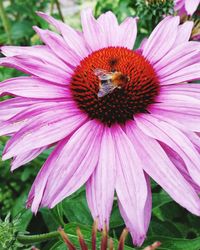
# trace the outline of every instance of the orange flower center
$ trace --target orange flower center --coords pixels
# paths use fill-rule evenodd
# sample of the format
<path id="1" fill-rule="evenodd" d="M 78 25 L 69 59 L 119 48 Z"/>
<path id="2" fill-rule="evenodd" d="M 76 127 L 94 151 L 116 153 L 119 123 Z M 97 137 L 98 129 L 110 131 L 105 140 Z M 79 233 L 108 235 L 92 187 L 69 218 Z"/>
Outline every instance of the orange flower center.
<path id="1" fill-rule="evenodd" d="M 119 47 L 109 47 L 91 53 L 88 57 L 82 60 L 75 70 L 70 85 L 74 100 L 76 101 L 78 106 L 82 111 L 86 112 L 91 119 L 96 119 L 109 126 L 116 123 L 120 124 L 124 124 L 127 120 L 134 119 L 134 115 L 140 113 L 147 113 L 149 105 L 155 102 L 155 98 L 159 92 L 159 81 L 153 68 L 149 62 L 138 52 Z"/>

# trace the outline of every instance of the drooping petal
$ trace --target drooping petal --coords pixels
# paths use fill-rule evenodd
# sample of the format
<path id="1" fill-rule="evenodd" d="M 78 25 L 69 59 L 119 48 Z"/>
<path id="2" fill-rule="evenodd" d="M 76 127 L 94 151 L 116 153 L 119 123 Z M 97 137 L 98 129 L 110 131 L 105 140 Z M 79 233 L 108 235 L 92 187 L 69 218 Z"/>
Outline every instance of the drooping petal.
<path id="1" fill-rule="evenodd" d="M 91 51 L 87 49 L 86 43 L 82 35 L 81 33 L 81 35 L 76 31 L 72 28 L 66 24 L 58 20 L 57 20 L 50 16 L 45 13 L 39 12 L 37 12 L 37 14 L 51 24 L 56 27 L 56 28 L 62 35 L 68 46 L 76 53 L 83 58 L 87 56 L 90 52 Z"/>
<path id="2" fill-rule="evenodd" d="M 195 190 L 198 193 L 196 194 L 200 194 L 200 186 L 195 183 L 191 177 L 184 162 L 178 154 L 173 150 L 165 144 L 164 143 L 160 143 L 162 147 L 163 148 L 170 159 L 177 168 L 182 175 L 187 181 L 187 182 L 191 184 L 191 185 Z"/>
<path id="3" fill-rule="evenodd" d="M 184 178 L 178 170 L 170 160 L 158 142 L 154 139 L 150 137 L 145 135 L 137 126 L 133 127 L 133 125 L 127 129 L 127 133 L 132 142 L 135 147 L 137 152 L 142 160 L 144 170 L 179 204 L 184 207 L 192 213 L 200 216 L 200 201 L 198 196 L 193 188 Z"/>
<path id="4" fill-rule="evenodd" d="M 62 38 L 62 37 L 55 33 L 48 30 L 44 30 L 39 28 L 40 27 L 33 26 L 34 29 L 38 34 L 43 42 L 50 47 L 53 52 L 61 59 L 66 63 L 71 65 L 75 67 L 76 66 L 77 66 L 82 59 L 80 56 L 79 56 L 68 46 L 67 45 Z"/>
<path id="5" fill-rule="evenodd" d="M 18 69 L 19 70 L 29 74 L 32 75 L 39 77 L 48 81 L 60 84 L 64 84 L 64 85 L 68 84 L 71 76 L 71 73 L 64 71 L 61 69 L 53 65 L 48 64 L 38 59 L 37 57 L 23 56 L 18 56 L 9 57 L 1 58 L 0 61 L 0 65 Z M 67 68 L 66 66 L 66 70 L 67 70 L 71 69 L 69 67 Z"/>
<path id="6" fill-rule="evenodd" d="M 44 151 L 47 147 L 41 147 L 43 148 L 38 148 L 30 151 L 23 154 L 18 155 L 15 157 L 14 158 L 11 164 L 11 171 L 13 171 L 20 167 L 21 166 L 25 165 L 26 164 L 34 159 Z"/>
<path id="7" fill-rule="evenodd" d="M 8 57 L 24 55 L 25 56 L 33 56 L 38 58 L 43 61 L 48 62 L 46 63 L 52 64 L 64 70 L 66 70 L 66 64 L 55 55 L 48 46 L 42 45 L 37 45 L 33 46 L 2 46 L 0 49 L 2 54 L 3 54 Z"/>
<path id="8" fill-rule="evenodd" d="M 174 43 L 177 35 L 177 31 L 179 22 L 179 17 L 167 17 L 162 21 L 160 22 L 151 34 L 144 46 L 142 54 L 145 57 L 152 63 L 155 63 L 163 57 L 170 49 Z"/>
<path id="9" fill-rule="evenodd" d="M 147 197 L 148 195 L 147 185 L 144 173 L 142 167 L 141 159 L 138 156 L 133 146 L 126 135 L 120 127 L 116 127 L 115 131 L 113 133 L 115 144 L 117 156 L 117 161 L 116 163 L 117 169 L 116 190 L 119 201 L 121 214 L 125 221 L 126 225 L 132 236 L 134 244 L 141 245 L 145 239 L 147 226 L 145 217 Z"/>
<path id="10" fill-rule="evenodd" d="M 103 230 L 105 223 L 107 226 L 109 229 L 109 220 L 112 208 L 113 201 L 114 197 L 114 194 L 116 175 L 115 150 L 112 136 L 109 128 L 105 126 L 104 130 L 101 143 L 98 164 L 90 178 L 87 182 L 86 188 L 86 192 L 88 204 L 93 216 L 94 220 L 98 220 L 98 228 Z"/>
<path id="11" fill-rule="evenodd" d="M 0 96 L 8 94 L 24 97 L 31 98 L 42 98 L 46 99 L 65 98 L 71 96 L 69 89 L 65 86 L 52 83 L 37 77 L 18 77 L 16 78 L 11 78 L 0 83 Z"/>
<path id="12" fill-rule="evenodd" d="M 65 139 L 61 141 L 53 152 L 49 157 L 40 171 L 34 183 L 29 195 L 28 201 L 28 205 L 32 204 L 32 211 L 36 212 L 39 206 L 47 206 L 52 207 L 68 196 L 75 191 L 86 182 L 94 170 L 97 164 L 102 133 L 102 126 L 95 122 L 89 121 L 78 129 L 70 139 Z M 93 157 L 90 157 L 92 153 Z"/>
<path id="13" fill-rule="evenodd" d="M 194 146 L 191 142 L 180 130 L 166 122 L 160 119 L 154 118 L 153 114 L 149 115 L 147 115 L 143 117 L 135 118 L 137 126 L 147 135 L 155 139 L 164 143 L 170 147 L 172 149 L 182 158 L 186 165 L 188 171 L 190 175 L 196 183 L 200 186 L 200 169 L 199 164 L 200 160 L 200 156 Z"/>
<path id="14" fill-rule="evenodd" d="M 21 112 L 18 113 L 9 119 L 5 121 L 0 122 L 0 136 L 5 135 L 9 135 L 15 133 L 24 127 L 28 124 L 29 124 L 36 120 L 42 116 L 48 115 L 48 113 L 53 109 L 55 112 L 56 106 L 58 110 L 61 107 L 63 108 L 63 104 L 62 102 L 54 101 L 50 101 L 52 102 L 37 102 Z M 65 101 L 66 105 L 67 107 L 67 104 Z M 62 104 L 62 106 L 61 106 L 61 102 Z"/>
<path id="15" fill-rule="evenodd" d="M 190 21 L 186 21 L 186 22 L 179 26 L 178 29 L 177 35 L 174 45 L 173 43 L 173 47 L 175 47 L 181 44 L 182 43 L 188 42 L 190 38 L 192 30 L 194 23 L 195 22 Z"/>
<path id="16" fill-rule="evenodd" d="M 31 99 L 23 98 L 19 97 L 15 97 L 17 98 L 14 98 L 3 101 L 0 102 L 0 121 L 5 121 L 9 119 L 22 111 L 28 108 L 35 103 L 35 100 Z M 38 100 L 38 102 L 41 102 L 41 100 Z"/>
<path id="17" fill-rule="evenodd" d="M 197 9 L 200 2 L 200 0 L 185 0 L 185 8 L 187 12 L 189 15 L 193 15 L 193 14 L 196 10 Z"/>
<path id="18" fill-rule="evenodd" d="M 15 134 L 8 142 L 5 147 L 2 159 L 5 160 L 17 155 L 33 149 L 49 145 L 62 139 L 71 133 L 79 127 L 86 119 L 85 115 L 81 115 L 81 114 L 67 108 L 66 104 L 62 104 L 59 110 L 58 105 L 53 109 L 51 111 L 47 111 L 45 116 L 44 114 L 38 117 L 37 120 L 31 121 L 24 127 Z"/>

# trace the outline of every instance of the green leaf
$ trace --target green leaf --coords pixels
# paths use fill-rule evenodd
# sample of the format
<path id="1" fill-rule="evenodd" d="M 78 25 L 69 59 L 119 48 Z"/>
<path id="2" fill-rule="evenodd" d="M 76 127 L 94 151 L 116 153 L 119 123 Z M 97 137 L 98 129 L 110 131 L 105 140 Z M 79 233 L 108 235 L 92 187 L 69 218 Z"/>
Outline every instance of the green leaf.
<path id="1" fill-rule="evenodd" d="M 157 236 L 151 237 L 149 237 L 145 244 L 146 245 L 152 244 L 152 242 L 156 241 L 160 241 L 162 244 L 160 248 L 159 246 L 159 250 L 199 250 L 200 248 L 200 237 L 190 240 L 192 239 L 182 239 L 178 238 L 166 237 L 158 235 Z"/>
<path id="2" fill-rule="evenodd" d="M 68 198 L 64 200 L 62 206 L 63 206 L 64 214 L 68 220 L 69 222 L 73 222 L 82 223 L 87 225 L 91 225 L 93 224 L 93 220 L 87 204 L 85 190 L 81 189 L 81 190 L 71 197 Z"/>
<path id="3" fill-rule="evenodd" d="M 124 222 L 121 216 L 117 203 L 114 203 L 111 215 L 110 222 L 110 228 L 114 228 L 119 227 L 125 224 L 124 223 Z"/>
<path id="4" fill-rule="evenodd" d="M 152 196 L 152 209 L 155 210 L 160 207 L 172 201 L 171 197 L 166 193 L 166 192 L 162 191 L 159 193 L 153 193 Z"/>
<path id="5" fill-rule="evenodd" d="M 150 224 L 149 231 L 148 235 L 151 236 L 155 235 L 159 235 L 173 237 L 181 237 L 183 236 L 180 231 L 176 226 L 176 224 L 172 223 L 173 222 L 167 221 L 163 222 L 157 219 L 153 219 Z"/>

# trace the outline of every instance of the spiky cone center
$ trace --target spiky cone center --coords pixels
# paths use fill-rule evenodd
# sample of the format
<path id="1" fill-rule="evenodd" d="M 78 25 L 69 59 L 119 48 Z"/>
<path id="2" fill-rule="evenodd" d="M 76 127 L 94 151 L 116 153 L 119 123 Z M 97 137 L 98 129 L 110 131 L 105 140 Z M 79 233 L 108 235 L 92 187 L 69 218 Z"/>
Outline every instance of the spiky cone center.
<path id="1" fill-rule="evenodd" d="M 122 124 L 131 119 L 134 119 L 135 114 L 148 112 L 149 105 L 155 102 L 156 97 L 159 93 L 159 83 L 158 78 L 152 66 L 139 52 L 120 47 L 108 47 L 94 52 L 80 62 L 73 74 L 70 86 L 74 100 L 75 100 L 79 108 L 84 112 L 92 119 L 96 119 L 109 126 L 117 123 Z"/>

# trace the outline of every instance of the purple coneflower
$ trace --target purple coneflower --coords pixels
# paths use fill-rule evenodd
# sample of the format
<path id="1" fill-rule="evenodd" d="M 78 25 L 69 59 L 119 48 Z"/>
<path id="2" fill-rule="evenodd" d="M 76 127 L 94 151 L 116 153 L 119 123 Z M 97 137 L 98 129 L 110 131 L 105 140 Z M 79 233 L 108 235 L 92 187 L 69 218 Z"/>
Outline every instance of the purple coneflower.
<path id="1" fill-rule="evenodd" d="M 193 15 L 194 13 L 197 9 L 199 5 L 200 1 L 200 0 L 174 0 L 175 4 L 175 10 L 177 10 L 180 14 L 187 13 L 189 15 Z"/>
<path id="2" fill-rule="evenodd" d="M 0 84 L 0 95 L 9 94 L 16 97 L 0 103 L 1 135 L 11 135 L 3 154 L 5 160 L 13 157 L 12 170 L 30 161 L 46 149 L 55 145 L 55 149 L 44 164 L 34 182 L 29 195 L 27 205 L 36 213 L 39 207 L 53 207 L 86 183 L 86 192 L 88 204 L 94 219 L 98 221 L 99 230 L 103 228 L 105 223 L 109 226 L 109 219 L 116 190 L 120 211 L 136 245 L 141 245 L 145 238 L 151 215 L 151 192 L 149 176 L 153 178 L 175 201 L 194 214 L 200 215 L 200 201 L 198 195 L 200 188 L 200 141 L 199 137 L 200 127 L 200 85 L 186 83 L 200 78 L 200 43 L 189 41 L 193 23 L 189 21 L 179 26 L 179 17 L 167 17 L 159 23 L 145 43 L 137 50 L 132 50 L 137 35 L 137 19 L 129 18 L 119 25 L 115 16 L 110 12 L 101 15 L 97 20 L 93 17 L 91 9 L 85 9 L 81 15 L 83 32 L 76 31 L 65 24 L 43 13 L 37 13 L 58 29 L 62 36 L 48 30 L 43 30 L 37 27 L 34 28 L 45 44 L 41 46 L 23 47 L 3 46 L 2 53 L 7 56 L 0 60 L 1 65 L 16 68 L 30 75 L 9 79 Z"/>

